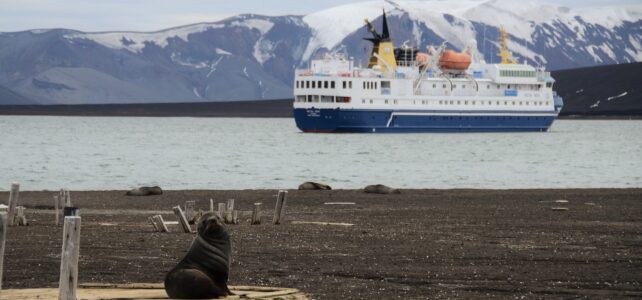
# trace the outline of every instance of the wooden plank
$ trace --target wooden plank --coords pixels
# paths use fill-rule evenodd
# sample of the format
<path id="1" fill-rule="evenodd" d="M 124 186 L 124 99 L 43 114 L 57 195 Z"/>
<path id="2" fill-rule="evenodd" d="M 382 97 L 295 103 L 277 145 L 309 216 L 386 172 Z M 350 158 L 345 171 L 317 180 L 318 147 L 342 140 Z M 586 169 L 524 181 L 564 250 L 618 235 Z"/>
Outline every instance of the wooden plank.
<path id="1" fill-rule="evenodd" d="M 72 207 L 71 196 L 70 197 L 70 192 L 69 190 L 65 190 L 65 207 Z"/>
<path id="2" fill-rule="evenodd" d="M 10 226 L 14 226 L 15 224 L 16 207 L 17 205 L 19 193 L 19 183 L 15 182 L 11 184 L 11 188 L 9 197 L 8 210 L 8 219 L 9 217 L 8 224 Z"/>
<path id="3" fill-rule="evenodd" d="M 149 218 L 148 216 L 148 220 L 153 227 L 155 232 L 159 232 L 160 230 L 159 226 L 157 225 L 155 219 L 154 221 L 154 216 L 150 216 Z"/>
<path id="4" fill-rule="evenodd" d="M 23 206 L 17 206 L 16 209 L 16 217 L 15 215 L 16 220 L 17 221 L 15 221 L 18 226 L 27 226 L 28 224 L 25 214 L 25 207 Z"/>
<path id="5" fill-rule="evenodd" d="M 209 211 L 213 213 L 214 211 L 214 200 L 210 198 L 209 200 L 210 202 L 210 209 Z"/>
<path id="6" fill-rule="evenodd" d="M 357 203 L 353 202 L 324 202 L 324 205 L 354 205 Z"/>
<path id="7" fill-rule="evenodd" d="M 80 242 L 81 216 L 70 216 L 65 218 L 64 223 L 60 273 L 59 286 L 59 300 L 76 300 L 76 291 L 78 280 L 78 265 Z"/>
<path id="8" fill-rule="evenodd" d="M 305 221 L 292 221 L 291 224 L 306 224 L 323 225 L 342 226 L 354 226 L 354 224 L 348 223 L 341 223 L 327 222 L 323 222 Z"/>
<path id="9" fill-rule="evenodd" d="M 254 203 L 253 211 L 252 212 L 251 225 L 257 225 L 261 224 L 260 210 L 262 203 Z"/>
<path id="10" fill-rule="evenodd" d="M 185 233 L 192 233 L 192 230 L 180 206 L 177 206 L 173 208 L 174 213 L 176 214 L 179 220 L 179 222 L 183 229 Z"/>
<path id="11" fill-rule="evenodd" d="M 283 211 L 285 206 L 286 200 L 287 191 L 281 189 L 278 193 L 277 198 L 273 220 L 273 224 L 276 225 L 280 224 L 283 217 Z"/>
<path id="12" fill-rule="evenodd" d="M 228 224 L 235 224 L 234 221 L 234 204 L 235 200 L 233 199 L 228 199 L 227 202 L 225 215 L 224 222 Z"/>
<path id="13" fill-rule="evenodd" d="M 8 214 L 4 212 L 0 212 L 0 291 L 2 290 L 3 270 L 3 265 L 5 249 L 6 238 L 8 227 Z"/>

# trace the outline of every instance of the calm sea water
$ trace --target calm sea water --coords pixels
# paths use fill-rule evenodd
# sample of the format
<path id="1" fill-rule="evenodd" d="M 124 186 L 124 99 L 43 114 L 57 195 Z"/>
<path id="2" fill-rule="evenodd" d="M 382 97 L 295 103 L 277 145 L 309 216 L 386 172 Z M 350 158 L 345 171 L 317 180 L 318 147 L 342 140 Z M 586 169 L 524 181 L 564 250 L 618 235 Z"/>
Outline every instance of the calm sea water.
<path id="1" fill-rule="evenodd" d="M 166 189 L 230 189 L 295 188 L 304 181 L 326 182 L 335 188 L 357 188 L 376 183 L 405 188 L 553 188 L 576 187 L 642 187 L 642 121 L 584 121 L 557 120 L 548 133 L 383 134 L 303 134 L 298 131 L 292 119 L 172 118 L 0 116 L 0 190 L 8 190 L 11 182 L 20 181 L 22 190 L 58 189 L 62 187 L 73 189 L 127 189 L 142 185 L 158 185 Z"/>

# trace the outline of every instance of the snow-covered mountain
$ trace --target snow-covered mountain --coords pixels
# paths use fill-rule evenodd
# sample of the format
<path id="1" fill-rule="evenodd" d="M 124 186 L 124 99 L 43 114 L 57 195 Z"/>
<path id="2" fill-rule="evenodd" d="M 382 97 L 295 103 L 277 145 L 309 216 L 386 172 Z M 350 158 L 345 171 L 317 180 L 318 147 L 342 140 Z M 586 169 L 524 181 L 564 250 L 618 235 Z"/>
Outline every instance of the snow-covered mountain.
<path id="1" fill-rule="evenodd" d="M 369 36 L 364 27 L 363 18 L 373 19 L 376 26 L 380 26 L 382 8 L 388 13 L 392 39 L 398 45 L 404 42 L 422 47 L 448 42 L 449 47 L 460 50 L 472 40 L 477 41 L 477 49 L 486 61 L 496 61 L 498 29 L 502 25 L 510 35 L 508 46 L 516 57 L 553 70 L 587 66 L 642 61 L 642 5 L 570 9 L 537 1 L 519 2 L 504 0 L 462 0 L 456 1 L 431 0 L 427 1 L 382 1 L 362 2 L 335 7 L 303 16 L 277 16 L 241 15 L 217 22 L 188 25 L 155 32 L 110 32 L 88 33 L 64 29 L 36 30 L 0 34 L 0 85 L 39 103 L 103 103 L 180 102 L 291 98 L 293 69 L 307 65 L 308 60 L 327 52 L 342 51 L 365 64 L 370 44 L 361 38 Z"/>

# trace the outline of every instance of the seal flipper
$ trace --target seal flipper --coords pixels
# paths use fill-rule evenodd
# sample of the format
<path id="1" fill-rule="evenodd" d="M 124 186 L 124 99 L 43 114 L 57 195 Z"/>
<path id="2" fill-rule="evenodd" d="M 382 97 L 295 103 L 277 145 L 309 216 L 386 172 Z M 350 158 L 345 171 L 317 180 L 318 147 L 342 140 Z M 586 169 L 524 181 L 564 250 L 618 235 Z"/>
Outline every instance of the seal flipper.
<path id="1" fill-rule="evenodd" d="M 184 299 L 204 299 L 215 298 L 229 294 L 231 293 L 225 284 L 223 289 L 210 279 L 208 275 L 201 271 L 196 269 L 180 269 L 180 264 L 166 276 L 164 285 L 167 294 L 169 298 Z"/>

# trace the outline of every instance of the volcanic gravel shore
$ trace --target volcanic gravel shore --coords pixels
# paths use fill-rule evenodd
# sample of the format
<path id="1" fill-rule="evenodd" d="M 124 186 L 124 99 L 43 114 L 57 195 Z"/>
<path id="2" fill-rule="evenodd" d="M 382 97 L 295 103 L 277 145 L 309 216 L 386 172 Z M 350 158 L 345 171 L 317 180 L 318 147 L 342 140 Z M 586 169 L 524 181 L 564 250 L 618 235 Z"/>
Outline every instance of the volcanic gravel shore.
<path id="1" fill-rule="evenodd" d="M 235 198 L 237 210 L 250 211 L 254 202 L 262 202 L 262 225 L 249 225 L 249 214 L 241 213 L 241 224 L 228 226 L 233 245 L 230 285 L 255 285 L 299 288 L 315 299 L 471 299 L 494 298 L 569 298 L 620 299 L 642 296 L 642 189 L 564 189 L 560 190 L 402 190 L 400 194 L 382 195 L 365 193 L 359 190 L 309 191 L 289 190 L 285 211 L 285 223 L 272 226 L 272 216 L 277 190 L 244 190 L 238 191 L 204 190 L 167 191 L 161 196 L 128 197 L 121 191 L 71 191 L 72 201 L 82 215 L 79 283 L 162 283 L 165 274 L 186 254 L 194 235 L 180 232 L 178 225 L 170 225 L 171 233 L 156 233 L 146 218 L 161 213 L 166 221 L 177 221 L 170 209 L 194 199 L 198 209 L 209 210 L 209 199 L 220 202 Z M 58 283 L 63 226 L 55 226 L 53 203 L 54 192 L 20 192 L 18 204 L 26 207 L 29 226 L 10 227 L 7 235 L 3 288 L 56 287 Z M 291 221 L 308 221 L 350 223 L 355 226 L 292 224 Z M 354 202 L 354 205 L 327 205 L 326 202 Z M 0 198 L 5 204 L 9 192 L 0 192 Z M 553 210 L 561 206 L 569 210 Z"/>

